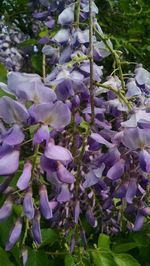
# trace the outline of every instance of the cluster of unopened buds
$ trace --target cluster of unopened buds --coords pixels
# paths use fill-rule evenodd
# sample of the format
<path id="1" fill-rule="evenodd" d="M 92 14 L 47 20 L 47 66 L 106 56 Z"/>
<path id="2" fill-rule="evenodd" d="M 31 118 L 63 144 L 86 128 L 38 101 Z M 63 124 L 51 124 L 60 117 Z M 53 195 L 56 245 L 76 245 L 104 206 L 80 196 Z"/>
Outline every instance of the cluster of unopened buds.
<path id="1" fill-rule="evenodd" d="M 149 199 L 150 145 L 150 115 L 149 108 L 150 86 L 150 73 L 139 64 L 132 77 L 124 85 L 120 77 L 113 74 L 104 83 L 103 78 L 102 66 L 95 64 L 109 55 L 113 48 L 109 40 L 97 42 L 95 33 L 92 38 L 93 44 L 93 69 L 92 78 L 93 84 L 94 120 L 91 125 L 92 110 L 90 89 L 91 83 L 91 77 L 89 57 L 89 28 L 79 29 L 75 24 L 74 14 L 79 10 L 79 22 L 87 19 L 89 14 L 89 1 L 81 0 L 79 8 L 70 0 L 58 17 L 58 23 L 62 27 L 52 39 L 47 36 L 48 43 L 43 48 L 44 55 L 50 56 L 51 60 L 57 64 L 44 79 L 44 83 L 39 75 L 14 72 L 8 73 L 8 84 L 0 84 L 2 89 L 8 94 L 0 99 L 0 115 L 1 121 L 0 173 L 1 179 L 0 190 L 4 195 L 4 201 L 0 209 L 0 222 L 6 220 L 13 212 L 13 205 L 22 206 L 21 212 L 17 219 L 6 244 L 6 250 L 10 250 L 21 236 L 23 223 L 27 220 L 30 231 L 34 241 L 38 246 L 42 241 L 40 222 L 41 217 L 49 221 L 50 226 L 65 229 L 67 235 L 70 229 L 77 224 L 83 241 L 86 246 L 86 238 L 82 220 L 85 219 L 93 227 L 110 234 L 115 234 L 122 230 L 121 225 L 125 220 L 127 230 L 140 230 L 143 226 L 145 217 L 150 214 Z M 100 36 L 105 37 L 95 18 L 97 8 L 93 1 L 92 8 L 93 24 Z M 75 245 L 75 234 L 70 242 L 70 249 L 73 250 Z M 47 12 L 52 16 L 55 11 L 50 5 Z M 42 15 L 36 13 L 36 17 Z M 45 3 L 50 1 L 40 1 Z"/>

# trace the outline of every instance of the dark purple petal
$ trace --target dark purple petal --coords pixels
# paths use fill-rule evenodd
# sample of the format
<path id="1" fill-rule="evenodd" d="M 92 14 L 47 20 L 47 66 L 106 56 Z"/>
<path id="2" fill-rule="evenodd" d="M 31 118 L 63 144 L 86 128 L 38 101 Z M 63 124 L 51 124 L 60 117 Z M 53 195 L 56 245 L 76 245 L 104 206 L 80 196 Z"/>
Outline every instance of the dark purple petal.
<path id="1" fill-rule="evenodd" d="M 12 179 L 12 176 L 8 176 L 6 177 L 5 175 L 5 178 L 3 182 L 1 183 L 0 184 L 0 192 L 4 192 L 6 190 L 10 183 Z"/>
<path id="2" fill-rule="evenodd" d="M 49 159 L 43 155 L 42 154 L 40 161 L 41 166 L 44 171 L 49 172 L 55 172 L 57 169 L 57 162 L 53 160 Z"/>
<path id="3" fill-rule="evenodd" d="M 47 158 L 54 160 L 65 162 L 70 162 L 72 160 L 72 156 L 69 150 L 63 147 L 58 145 L 54 145 L 54 144 L 50 142 L 47 146 L 44 154 Z"/>
<path id="4" fill-rule="evenodd" d="M 20 237 L 22 229 L 22 221 L 19 219 L 18 219 L 15 224 L 13 228 L 9 237 L 9 239 L 7 243 L 6 242 L 5 250 L 8 251 L 12 249 L 12 248 L 16 243 Z"/>
<path id="5" fill-rule="evenodd" d="M 7 96 L 3 96 L 0 100 L 0 117 L 5 122 L 9 124 L 20 124 L 25 123 L 26 125 L 29 118 L 29 115 L 27 110 L 24 105 L 12 99 Z"/>
<path id="6" fill-rule="evenodd" d="M 92 227 L 97 227 L 98 222 L 97 222 L 96 218 L 95 218 L 92 210 L 91 207 L 89 207 L 86 212 L 86 218 L 89 223 Z"/>
<path id="7" fill-rule="evenodd" d="M 25 163 L 22 174 L 19 178 L 17 183 L 17 187 L 21 190 L 22 190 L 26 189 L 29 185 L 30 177 L 31 179 L 32 169 L 32 165 L 29 161 Z"/>
<path id="8" fill-rule="evenodd" d="M 45 24 L 48 28 L 52 29 L 55 25 L 55 20 L 52 18 L 50 18 L 50 20 L 45 22 Z"/>
<path id="9" fill-rule="evenodd" d="M 145 172 L 150 172 L 150 154 L 145 150 L 141 150 L 143 151 L 140 151 L 139 157 L 139 161 L 141 169 Z"/>
<path id="10" fill-rule="evenodd" d="M 71 194 L 68 188 L 68 185 L 63 184 L 61 187 L 61 190 L 58 196 L 57 197 L 57 201 L 63 203 L 61 202 L 66 202 L 70 200 L 71 196 Z"/>
<path id="11" fill-rule="evenodd" d="M 7 153 L 5 153 L 2 157 L 1 155 L 0 162 L 0 173 L 1 177 L 3 175 L 10 175 L 14 173 L 15 173 L 19 166 L 19 152 L 18 150 L 15 150 L 11 151 Z"/>
<path id="12" fill-rule="evenodd" d="M 46 186 L 42 185 L 40 188 L 39 194 L 40 196 L 40 210 L 42 214 L 45 218 L 45 219 L 49 219 L 52 218 L 52 208 L 51 210 L 50 205 L 48 199 L 47 191 Z"/>
<path id="13" fill-rule="evenodd" d="M 40 245 L 42 243 L 42 239 L 40 225 L 40 214 L 38 210 L 36 210 L 36 213 L 34 219 L 32 221 L 32 226 L 31 231 L 32 229 L 32 235 L 35 242 Z"/>
<path id="14" fill-rule="evenodd" d="M 109 170 L 107 173 L 107 175 L 110 179 L 114 180 L 118 179 L 122 176 L 124 172 L 125 162 L 123 159 L 121 159 L 115 163 Z"/>
<path id="15" fill-rule="evenodd" d="M 5 220 L 11 215 L 12 211 L 13 204 L 12 201 L 8 200 L 6 200 L 3 205 L 0 209 L 0 222 L 4 221 Z"/>
<path id="16" fill-rule="evenodd" d="M 34 217 L 35 210 L 33 204 L 32 191 L 30 190 L 28 191 L 27 192 L 24 197 L 23 204 L 24 213 L 29 220 L 33 219 Z"/>
<path id="17" fill-rule="evenodd" d="M 57 175 L 59 179 L 61 182 L 71 184 L 75 182 L 75 178 L 74 177 L 64 166 L 64 165 L 59 162 L 58 161 L 57 171 Z"/>
<path id="18" fill-rule="evenodd" d="M 134 229 L 132 230 L 137 231 L 138 231 L 142 229 L 144 222 L 144 216 L 142 214 L 138 213 L 136 217 L 136 219 L 134 225 Z"/>
<path id="19" fill-rule="evenodd" d="M 129 183 L 126 194 L 126 201 L 131 204 L 132 202 L 133 204 L 133 199 L 136 194 L 137 188 L 137 180 L 135 178 L 131 178 L 129 182 Z"/>
<path id="20" fill-rule="evenodd" d="M 59 129 L 63 128 L 69 124 L 71 120 L 71 114 L 69 109 L 67 105 L 59 101 L 55 102 L 57 103 L 45 103 L 37 105 L 33 105 L 29 110 L 29 112 L 32 118 L 34 118 L 36 122 L 41 122 L 46 124 L 49 125 L 55 129 Z"/>
<path id="21" fill-rule="evenodd" d="M 11 146 L 20 144 L 22 143 L 25 137 L 24 133 L 22 131 L 18 126 L 15 126 L 9 130 L 3 138 L 3 143 L 4 143 Z"/>

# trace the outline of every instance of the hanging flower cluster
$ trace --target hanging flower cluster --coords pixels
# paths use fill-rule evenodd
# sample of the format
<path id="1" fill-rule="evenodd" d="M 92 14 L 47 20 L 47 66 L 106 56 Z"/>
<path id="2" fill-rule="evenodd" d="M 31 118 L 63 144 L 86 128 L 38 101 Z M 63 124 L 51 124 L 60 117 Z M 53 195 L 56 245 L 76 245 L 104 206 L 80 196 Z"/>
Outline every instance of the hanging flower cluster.
<path id="1" fill-rule="evenodd" d="M 9 96 L 5 96 L 0 99 L 0 109 L 1 127 L 0 138 L 1 142 L 0 151 L 0 173 L 1 179 L 0 190 L 4 195 L 4 202 L 0 209 L 0 222 L 4 221 L 13 213 L 13 205 L 16 204 L 22 207 L 22 213 L 17 219 L 6 244 L 6 250 L 10 250 L 20 238 L 25 221 L 28 221 L 28 231 L 37 245 L 42 243 L 40 220 L 48 220 L 49 226 L 63 228 L 66 236 L 70 229 L 75 227 L 76 229 L 70 243 L 70 249 L 73 250 L 76 243 L 77 229 L 85 246 L 86 238 L 82 221 L 86 220 L 91 226 L 109 234 L 114 234 L 122 230 L 122 224 L 126 223 L 126 230 L 140 230 L 143 226 L 145 217 L 150 214 L 149 199 L 150 143 L 150 113 L 149 108 L 150 86 L 150 74 L 140 64 L 136 68 L 132 78 L 125 83 L 120 65 L 114 73 L 104 82 L 103 68 L 100 64 L 102 59 L 112 54 L 119 62 L 119 56 L 112 46 L 111 41 L 106 39 L 95 17 L 98 11 L 94 2 L 85 0 L 77 1 L 40 1 L 40 2 L 48 9 L 42 13 L 35 13 L 33 17 L 46 19 L 47 26 L 51 29 L 56 24 L 61 27 L 53 37 L 47 36 L 43 51 L 44 56 L 48 57 L 52 67 L 52 72 L 42 79 L 39 75 L 14 72 L 8 73 L 8 84 L 0 84 L 2 88 Z M 90 30 L 87 22 L 90 16 L 93 25 Z M 53 17 L 57 9 L 59 13 L 58 18 Z"/>

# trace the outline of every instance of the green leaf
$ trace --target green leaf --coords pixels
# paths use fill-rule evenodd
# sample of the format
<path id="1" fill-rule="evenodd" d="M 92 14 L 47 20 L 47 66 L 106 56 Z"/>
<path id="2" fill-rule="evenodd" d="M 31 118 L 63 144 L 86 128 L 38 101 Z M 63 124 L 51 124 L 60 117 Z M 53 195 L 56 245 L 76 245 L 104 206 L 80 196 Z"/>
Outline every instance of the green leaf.
<path id="1" fill-rule="evenodd" d="M 95 266 L 116 266 L 116 263 L 114 261 L 112 256 L 108 254 L 104 255 L 98 252 L 99 251 L 96 251 L 92 252 L 93 261 Z"/>
<path id="2" fill-rule="evenodd" d="M 12 265 L 8 257 L 8 253 L 6 252 L 0 247 L 0 266 L 11 266 Z"/>
<path id="3" fill-rule="evenodd" d="M 117 266 L 141 266 L 137 260 L 132 256 L 129 254 L 115 254 L 114 257 L 115 263 L 116 261 Z"/>
<path id="4" fill-rule="evenodd" d="M 104 234 L 100 234 L 98 240 L 98 248 L 102 250 L 110 250 L 110 239 L 108 235 Z"/>
<path id="5" fill-rule="evenodd" d="M 74 260 L 73 255 L 72 257 L 69 253 L 68 255 L 66 255 L 64 260 L 65 266 L 75 266 Z"/>
<path id="6" fill-rule="evenodd" d="M 42 229 L 41 231 L 42 237 L 43 243 L 42 241 L 41 247 L 49 244 L 50 245 L 54 245 L 52 244 L 58 240 L 58 237 L 55 231 L 49 228 L 50 229 Z"/>
<path id="7" fill-rule="evenodd" d="M 38 74 L 42 74 L 42 55 L 40 54 L 36 54 L 38 55 L 33 55 L 31 58 L 32 65 L 36 72 L 37 70 Z"/>
<path id="8" fill-rule="evenodd" d="M 7 71 L 5 67 L 1 62 L 0 65 L 0 82 L 6 82 L 7 80 Z"/>
<path id="9" fill-rule="evenodd" d="M 42 266 L 40 265 L 48 266 L 50 265 L 48 257 L 44 251 L 39 251 L 39 250 L 37 251 L 30 249 L 28 251 L 28 258 L 26 266 Z"/>
<path id="10" fill-rule="evenodd" d="M 139 247 L 139 245 L 138 244 L 134 242 L 130 242 L 130 243 L 119 244 L 119 245 L 113 247 L 113 251 L 117 253 L 127 252 L 128 251 L 137 247 Z"/>
<path id="11" fill-rule="evenodd" d="M 20 43 L 19 46 L 22 48 L 34 45 L 37 45 L 38 43 L 36 39 L 28 39 L 30 40 L 26 40 Z"/>

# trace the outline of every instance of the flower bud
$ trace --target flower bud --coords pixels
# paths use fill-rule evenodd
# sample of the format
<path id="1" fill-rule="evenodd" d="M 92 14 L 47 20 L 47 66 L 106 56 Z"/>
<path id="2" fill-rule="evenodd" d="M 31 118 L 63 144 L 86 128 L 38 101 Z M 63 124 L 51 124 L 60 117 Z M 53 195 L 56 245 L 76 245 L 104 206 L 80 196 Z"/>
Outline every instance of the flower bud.
<path id="1" fill-rule="evenodd" d="M 48 219 L 52 218 L 52 208 L 51 210 L 50 205 L 48 199 L 47 190 L 45 186 L 43 185 L 42 185 L 39 192 L 40 196 L 40 208 L 42 215 L 46 218 L 44 219 Z"/>
<path id="2" fill-rule="evenodd" d="M 32 221 L 32 226 L 31 231 L 32 229 L 32 235 L 34 240 L 37 244 L 41 244 L 42 240 L 40 225 L 40 214 L 38 210 L 36 210 L 35 216 L 33 220 Z"/>
<path id="3" fill-rule="evenodd" d="M 35 211 L 34 209 L 33 202 L 32 193 L 31 188 L 25 195 L 23 202 L 23 204 L 24 212 L 26 216 L 29 220 L 33 219 Z"/>
<path id="4" fill-rule="evenodd" d="M 22 228 L 22 221 L 19 219 L 18 219 L 15 224 L 12 230 L 7 243 L 6 242 L 5 250 L 7 251 L 11 250 L 14 245 L 15 245 L 19 238 L 21 234 Z"/>
<path id="5" fill-rule="evenodd" d="M 29 161 L 25 163 L 22 174 L 18 180 L 17 185 L 17 186 L 20 190 L 24 190 L 28 187 L 32 172 L 32 165 Z"/>
<path id="6" fill-rule="evenodd" d="M 12 207 L 13 205 L 12 200 L 11 202 L 8 198 L 4 203 L 2 207 L 0 209 L 0 222 L 4 221 L 5 220 L 10 216 L 12 212 Z"/>

